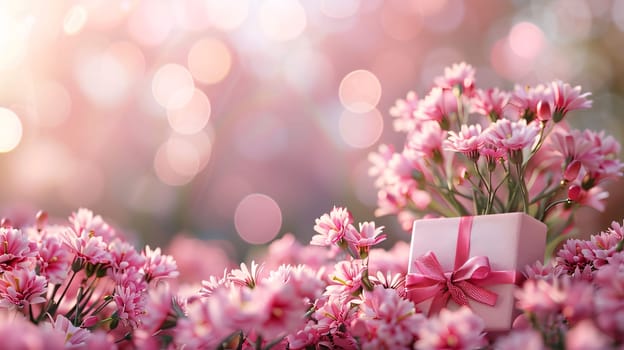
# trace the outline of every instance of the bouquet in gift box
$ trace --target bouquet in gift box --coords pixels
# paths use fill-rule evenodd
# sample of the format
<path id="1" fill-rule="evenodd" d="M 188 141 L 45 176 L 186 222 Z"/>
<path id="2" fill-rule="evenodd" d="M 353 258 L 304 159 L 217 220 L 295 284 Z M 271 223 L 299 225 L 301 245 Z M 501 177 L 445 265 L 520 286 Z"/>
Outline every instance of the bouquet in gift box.
<path id="1" fill-rule="evenodd" d="M 602 132 L 570 129 L 567 120 L 574 110 L 591 108 L 590 93 L 560 81 L 534 86 L 516 86 L 513 91 L 504 91 L 497 88 L 481 89 L 477 87 L 474 68 L 462 62 L 446 69 L 444 75 L 437 78 L 433 88 L 420 100 L 415 92 L 408 92 L 406 99 L 399 99 L 390 111 L 397 131 L 407 133 L 402 151 L 395 151 L 391 145 L 383 145 L 370 158 L 374 165 L 371 169 L 378 188 L 378 215 L 396 214 L 406 230 L 411 230 L 413 219 L 424 217 L 447 217 L 516 212 L 524 212 L 549 225 L 549 242 L 572 224 L 573 212 L 581 206 L 589 206 L 602 211 L 608 194 L 601 186 L 608 180 L 622 175 L 623 164 L 618 160 L 620 145 L 614 138 Z"/>
<path id="2" fill-rule="evenodd" d="M 525 266 L 550 254 L 565 236 L 563 232 L 572 227 L 575 210 L 584 205 L 603 211 L 608 193 L 601 187 L 606 181 L 621 176 L 624 165 L 618 160 L 620 145 L 614 138 L 602 132 L 572 130 L 566 122 L 572 111 L 591 108 L 590 94 L 561 81 L 529 87 L 516 86 L 513 91 L 477 88 L 474 68 L 462 62 L 446 69 L 444 75 L 437 78 L 431 90 L 420 100 L 415 92 L 408 92 L 406 99 L 399 99 L 391 110 L 396 130 L 407 134 L 402 151 L 396 153 L 392 146 L 383 145 L 370 158 L 374 165 L 371 169 L 378 188 L 378 215 L 395 214 L 405 229 L 413 229 L 407 280 L 407 296 L 431 316 L 446 307 L 469 306 L 483 318 L 489 330 L 508 330 L 519 312 L 514 310 L 514 287 L 524 279 L 518 272 Z"/>

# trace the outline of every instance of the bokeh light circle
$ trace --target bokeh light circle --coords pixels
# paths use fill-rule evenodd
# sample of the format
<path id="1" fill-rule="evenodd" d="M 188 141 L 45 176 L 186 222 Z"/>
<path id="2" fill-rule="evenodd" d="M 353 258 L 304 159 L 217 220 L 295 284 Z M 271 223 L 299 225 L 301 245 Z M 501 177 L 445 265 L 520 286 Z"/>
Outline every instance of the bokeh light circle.
<path id="1" fill-rule="evenodd" d="M 20 142 L 22 138 L 22 124 L 18 116 L 11 110 L 6 108 L 0 107 L 0 153 L 4 153 L 12 151 Z"/>
<path id="2" fill-rule="evenodd" d="M 344 142 L 348 145 L 354 148 L 367 148 L 373 145 L 377 142 L 383 131 L 383 118 L 381 114 L 376 108 L 366 113 L 353 113 L 349 111 L 344 111 L 339 120 L 339 132 Z"/>
<path id="3" fill-rule="evenodd" d="M 202 130 L 207 124 L 209 120 L 211 112 L 211 105 L 209 99 L 201 90 L 195 89 L 191 98 L 188 103 L 180 108 L 167 110 L 167 116 L 169 124 L 173 130 L 181 134 L 195 134 Z"/>
<path id="4" fill-rule="evenodd" d="M 305 29 L 307 25 L 307 19 L 305 9 L 298 0 L 268 0 L 262 3 L 258 13 L 260 29 L 267 39 L 279 42 L 288 41 L 297 38 Z"/>
<path id="5" fill-rule="evenodd" d="M 186 68 L 178 64 L 165 64 L 159 68 L 153 76 L 152 85 L 152 92 L 155 99 L 158 104 L 168 109 L 175 109 L 184 107 L 193 97 L 195 89 L 192 75 Z"/>
<path id="6" fill-rule="evenodd" d="M 160 147 L 155 154 L 153 166 L 156 174 L 160 181 L 171 186 L 179 186 L 184 185 L 191 181 L 200 169 L 201 160 L 200 155 L 193 143 L 179 137 L 171 137 L 164 143 Z"/>
<path id="7" fill-rule="evenodd" d="M 534 24 L 529 22 L 520 22 L 513 26 L 509 34 L 508 41 L 509 39 L 509 45 L 512 51 L 517 55 L 521 57 L 531 59 L 536 57 L 542 50 L 544 46 L 544 34 L 541 29 Z"/>
<path id="8" fill-rule="evenodd" d="M 367 70 L 356 70 L 347 74 L 342 80 L 339 86 L 339 97 L 342 104 L 347 110 L 356 113 L 364 113 L 370 111 L 376 107 L 381 97 L 382 87 L 377 77 L 371 72 Z"/>
<path id="9" fill-rule="evenodd" d="M 248 16 L 249 10 L 249 0 L 206 0 L 205 5 L 207 16 L 211 24 L 216 28 L 223 31 L 231 31 L 241 26 Z"/>
<path id="10" fill-rule="evenodd" d="M 63 24 L 63 29 L 66 34 L 70 35 L 74 35 L 80 32 L 86 23 L 88 18 L 88 13 L 86 8 L 82 5 L 74 5 L 67 13 L 64 19 Z"/>
<path id="11" fill-rule="evenodd" d="M 220 40 L 212 38 L 205 38 L 195 43 L 189 51 L 187 59 L 189 69 L 193 77 L 199 81 L 206 84 L 214 84 L 223 80 L 228 74 L 231 68 L 232 62 L 232 56 L 227 46 Z"/>
<path id="12" fill-rule="evenodd" d="M 263 244 L 268 242 L 277 236 L 281 227 L 282 221 L 282 214 L 279 205 L 270 197 L 264 194 L 254 193 L 247 196 L 240 201 L 235 211 L 234 218 L 235 227 L 240 237 L 247 242 L 253 244 Z"/>

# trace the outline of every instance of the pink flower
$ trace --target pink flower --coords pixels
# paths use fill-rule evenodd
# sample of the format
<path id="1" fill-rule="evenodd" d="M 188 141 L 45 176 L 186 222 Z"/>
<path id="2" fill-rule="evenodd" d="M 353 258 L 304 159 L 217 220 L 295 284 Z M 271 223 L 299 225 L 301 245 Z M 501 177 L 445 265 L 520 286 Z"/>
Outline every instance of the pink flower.
<path id="1" fill-rule="evenodd" d="M 100 215 L 95 215 L 90 209 L 80 208 L 69 217 L 69 221 L 73 229 L 77 234 L 82 231 L 86 231 L 89 234 L 102 237 L 105 242 L 110 241 L 116 234 L 115 230 L 104 221 Z"/>
<path id="2" fill-rule="evenodd" d="M 187 317 L 180 318 L 177 322 L 173 339 L 178 348 L 201 349 L 216 349 L 225 338 L 236 330 L 212 318 L 216 311 L 223 311 L 224 303 L 212 303 L 196 301 L 187 305 Z M 234 316 L 234 314 L 226 315 L 225 314 L 221 317 Z"/>
<path id="3" fill-rule="evenodd" d="M 130 243 L 119 240 L 121 239 L 115 238 L 109 244 L 109 251 L 111 255 L 111 266 L 118 270 L 124 270 L 132 268 L 138 270 L 142 268 L 146 262 L 146 258 L 138 252 L 136 250 Z"/>
<path id="4" fill-rule="evenodd" d="M 6 319 L 3 314 L 0 321 L 0 339 L 2 339 L 2 349 L 9 349 L 32 350 L 53 350 L 62 349 L 65 344 L 63 335 L 59 332 L 55 331 L 48 326 L 43 326 L 39 327 L 30 322 L 20 315 Z"/>
<path id="5" fill-rule="evenodd" d="M 330 276 L 331 280 L 334 284 L 327 286 L 326 294 L 333 294 L 350 295 L 356 292 L 361 288 L 362 284 L 361 280 L 362 276 L 363 267 L 359 261 L 339 261 L 334 267 L 334 272 Z"/>
<path id="6" fill-rule="evenodd" d="M 494 350 L 547 350 L 543 342 L 542 337 L 539 332 L 528 328 L 527 330 L 513 331 L 508 335 L 497 340 L 494 346 Z"/>
<path id="7" fill-rule="evenodd" d="M 446 67 L 444 71 L 444 76 L 442 76 L 435 78 L 435 84 L 439 87 L 447 89 L 459 88 L 462 93 L 469 96 L 471 95 L 474 88 L 475 78 L 475 72 L 474 67 L 464 62 L 454 64 L 450 67 Z"/>
<path id="8" fill-rule="evenodd" d="M 443 143 L 446 138 L 447 132 L 442 129 L 439 123 L 435 122 L 423 122 L 420 129 L 410 134 L 407 141 L 407 149 L 414 152 L 418 156 L 433 160 L 435 162 L 441 162 L 442 158 L 442 147 Z"/>
<path id="9" fill-rule="evenodd" d="M 479 348 L 488 344 L 483 334 L 484 328 L 484 321 L 476 315 L 467 307 L 462 307 L 456 311 L 444 309 L 435 317 L 428 320 L 418 333 L 420 339 L 416 343 L 416 348 L 425 350 L 428 349 L 468 349 Z"/>
<path id="10" fill-rule="evenodd" d="M 302 329 L 295 332 L 290 333 L 287 337 L 288 344 L 290 349 L 303 349 L 307 346 L 317 344 L 319 340 L 320 336 L 316 326 L 316 322 L 309 320 Z"/>
<path id="11" fill-rule="evenodd" d="M 208 280 L 201 280 L 201 289 L 199 293 L 202 297 L 208 297 L 217 289 L 221 287 L 229 287 L 230 283 L 227 277 L 227 268 L 226 268 L 222 277 L 218 278 L 214 276 L 210 276 Z"/>
<path id="12" fill-rule="evenodd" d="M 47 291 L 46 279 L 42 276 L 37 276 L 34 271 L 27 269 L 16 269 L 11 271 L 5 271 L 0 280 L 0 307 L 14 308 L 12 307 L 23 308 L 25 305 L 43 303 L 47 300 L 42 296 Z"/>
<path id="13" fill-rule="evenodd" d="M 566 334 L 565 341 L 566 349 L 571 350 L 601 350 L 611 348 L 613 340 L 605 334 L 601 332 L 591 320 L 585 320 L 574 327 Z"/>
<path id="14" fill-rule="evenodd" d="M 534 313 L 541 319 L 551 314 L 559 312 L 565 299 L 565 292 L 558 285 L 558 283 L 552 284 L 544 280 L 529 280 L 524 283 L 522 289 L 516 291 L 515 295 L 517 299 L 517 307 L 525 311 Z"/>
<path id="15" fill-rule="evenodd" d="M 389 271 L 385 275 L 379 270 L 375 276 L 370 276 L 369 278 L 372 283 L 383 287 L 387 289 L 394 289 L 399 297 L 404 298 L 406 294 L 405 285 L 405 275 L 399 273 L 392 275 Z"/>
<path id="16" fill-rule="evenodd" d="M 519 151 L 534 144 L 539 133 L 539 126 L 533 123 L 527 125 L 527 121 L 523 119 L 517 122 L 513 122 L 507 119 L 499 119 L 496 123 L 491 125 L 485 132 L 485 137 L 488 142 L 498 148 L 500 148 L 510 152 L 513 151 Z"/>
<path id="17" fill-rule="evenodd" d="M 172 256 L 161 254 L 161 249 L 157 248 L 153 250 L 148 246 L 146 246 L 142 254 L 145 259 L 145 263 L 143 269 L 146 281 L 149 282 L 153 280 L 157 280 L 163 278 L 176 278 L 179 274 L 176 263 Z"/>
<path id="18" fill-rule="evenodd" d="M 88 330 L 80 328 L 75 326 L 65 317 L 61 315 L 57 315 L 56 319 L 52 325 L 52 329 L 56 332 L 62 334 L 65 341 L 65 348 L 75 348 L 85 346 L 87 341 L 91 334 Z"/>
<path id="19" fill-rule="evenodd" d="M 462 125 L 461 130 L 457 133 L 453 131 L 449 131 L 448 136 L 449 134 L 448 140 L 444 141 L 445 150 L 448 150 L 462 153 L 472 160 L 477 160 L 479 157 L 479 152 L 485 142 L 482 136 L 482 131 L 481 126 L 477 124 L 478 125 Z"/>
<path id="20" fill-rule="evenodd" d="M 360 317 L 354 322 L 361 322 L 360 327 L 364 327 L 359 338 L 364 348 L 406 349 L 410 347 L 416 337 L 417 333 L 426 321 L 424 315 L 416 313 L 413 303 L 400 297 L 394 289 L 386 289 L 379 285 L 374 287 L 373 291 L 365 291 L 362 296 L 362 300 L 359 306 L 360 310 Z"/>
<path id="21" fill-rule="evenodd" d="M 285 283 L 269 283 L 263 284 L 253 290 L 249 304 L 251 308 L 249 311 L 257 315 L 257 322 L 253 327 L 254 331 L 261 335 L 265 340 L 270 341 L 302 328 L 305 323 L 304 315 L 309 306 L 296 292 L 295 285 L 291 282 Z"/>
<path id="22" fill-rule="evenodd" d="M 4 227 L 0 227 L 0 273 L 4 271 L 10 271 L 15 268 L 24 267 L 30 264 L 29 258 L 34 258 L 37 254 L 37 250 L 36 243 L 30 241 L 25 233 L 18 229 Z"/>
<path id="23" fill-rule="evenodd" d="M 115 289 L 113 299 L 117 307 L 116 312 L 120 320 L 127 322 L 130 326 L 134 328 L 137 326 L 140 319 L 145 311 L 146 298 L 144 290 L 133 284 L 129 284 L 125 286 L 118 285 Z"/>
<path id="24" fill-rule="evenodd" d="M 424 121 L 429 120 L 438 122 L 442 129 L 448 129 L 450 121 L 449 118 L 452 114 L 458 112 L 458 105 L 456 96 L 454 96 L 451 90 L 438 87 L 434 87 L 424 99 L 420 102 L 418 109 L 414 112 L 414 116 L 418 119 Z"/>
<path id="25" fill-rule="evenodd" d="M 529 122 L 533 120 L 537 115 L 539 102 L 544 101 L 551 101 L 552 97 L 552 91 L 546 86 L 541 84 L 534 87 L 524 87 L 516 85 L 510 100 L 509 105 L 513 107 L 516 111 L 519 117 L 528 121 Z"/>
<path id="26" fill-rule="evenodd" d="M 38 255 L 38 263 L 40 274 L 46 278 L 50 284 L 61 284 L 67 277 L 70 270 L 69 268 L 73 258 L 72 254 L 64 248 L 62 241 L 59 237 L 51 235 L 44 235 L 39 244 Z"/>
<path id="27" fill-rule="evenodd" d="M 401 99 L 397 99 L 394 106 L 390 108 L 389 112 L 391 116 L 396 118 L 393 123 L 395 131 L 402 132 L 410 132 L 417 128 L 417 122 L 414 116 L 414 112 L 418 109 L 419 100 L 418 95 L 412 91 L 407 93 L 405 100 Z"/>
<path id="28" fill-rule="evenodd" d="M 241 287 L 246 286 L 253 289 L 258 283 L 260 275 L 263 269 L 263 265 L 258 265 L 255 261 L 251 261 L 250 270 L 244 262 L 240 264 L 241 269 L 232 269 L 227 277 L 230 282 Z"/>
<path id="29" fill-rule="evenodd" d="M 511 95 L 507 92 L 501 91 L 497 88 L 485 90 L 476 90 L 476 94 L 472 101 L 472 112 L 481 114 L 489 117 L 493 121 L 500 119 L 502 117 L 504 108 L 509 102 Z"/>
<path id="30" fill-rule="evenodd" d="M 559 159 L 562 165 L 562 169 L 566 169 L 571 162 L 578 161 L 586 169 L 590 170 L 598 169 L 601 159 L 598 148 L 595 147 L 592 141 L 587 138 L 584 134 L 577 130 L 565 131 L 561 129 L 556 129 L 550 136 L 549 141 L 552 146 L 552 154 Z"/>
<path id="31" fill-rule="evenodd" d="M 85 230 L 80 231 L 78 233 L 70 229 L 67 229 L 61 233 L 64 244 L 71 252 L 81 259 L 94 265 L 99 264 L 105 264 L 109 262 L 111 257 L 108 251 L 108 246 L 101 236 L 96 236 Z"/>
<path id="32" fill-rule="evenodd" d="M 588 96 L 592 94 L 588 92 L 581 94 L 581 87 L 577 86 L 573 88 L 567 83 L 558 80 L 551 83 L 550 88 L 551 86 L 552 91 L 554 106 L 553 120 L 557 122 L 561 121 L 566 114 L 570 111 L 581 109 L 589 109 L 592 105 L 592 101 L 587 99 Z"/>
<path id="33" fill-rule="evenodd" d="M 384 241 L 388 236 L 382 233 L 384 227 L 375 227 L 375 222 L 369 222 L 359 223 L 359 231 L 355 230 L 350 230 L 345 236 L 345 240 L 352 244 L 359 250 L 365 250 L 366 254 L 371 247 L 380 243 Z"/>
<path id="34" fill-rule="evenodd" d="M 338 207 L 337 209 L 335 206 L 329 214 L 324 214 L 319 218 L 316 219 L 314 229 L 318 234 L 314 235 L 310 243 L 311 245 L 328 246 L 338 243 L 343 239 L 347 230 L 355 230 L 352 224 L 353 220 L 351 213 L 346 208 Z"/>
<path id="35" fill-rule="evenodd" d="M 317 328 L 320 334 L 325 334 L 329 333 L 332 334 L 342 329 L 346 329 L 347 326 L 350 325 L 356 316 L 357 308 L 353 307 L 346 297 L 337 295 L 329 295 L 329 297 L 318 302 L 317 308 L 313 315 L 314 319 L 318 320 Z"/>

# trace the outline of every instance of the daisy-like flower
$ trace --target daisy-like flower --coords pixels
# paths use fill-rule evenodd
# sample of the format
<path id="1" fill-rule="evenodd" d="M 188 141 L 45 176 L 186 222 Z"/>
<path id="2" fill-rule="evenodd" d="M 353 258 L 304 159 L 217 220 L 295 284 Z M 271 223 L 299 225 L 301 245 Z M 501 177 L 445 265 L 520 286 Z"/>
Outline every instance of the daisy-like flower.
<path id="1" fill-rule="evenodd" d="M 372 291 L 365 291 L 362 296 L 362 302 L 359 304 L 360 314 L 358 321 L 362 323 L 361 327 L 365 328 L 360 337 L 364 349 L 382 348 L 387 349 L 402 349 L 410 347 L 416 337 L 418 332 L 426 321 L 424 315 L 415 312 L 413 303 L 400 297 L 395 290 L 383 288 L 379 285 L 374 287 Z"/>
<path id="2" fill-rule="evenodd" d="M 201 280 L 201 289 L 199 293 L 201 297 L 208 297 L 218 288 L 223 286 L 228 288 L 230 282 L 227 276 L 227 268 L 226 268 L 222 277 L 220 278 L 214 276 L 210 276 L 208 280 Z"/>
<path id="3" fill-rule="evenodd" d="M 501 118 L 503 114 L 503 110 L 508 104 L 511 96 L 508 92 L 502 91 L 497 88 L 492 88 L 494 89 L 482 90 L 478 89 L 472 101 L 472 112 L 481 114 L 489 117 L 491 121 L 495 121 Z"/>
<path id="4" fill-rule="evenodd" d="M 573 87 L 567 83 L 558 80 L 552 82 L 550 86 L 552 90 L 552 94 L 554 106 L 553 119 L 556 122 L 561 121 L 568 112 L 580 109 L 589 109 L 592 105 L 592 101 L 586 98 L 592 94 L 588 92 L 584 93 L 581 93 L 581 87 L 577 86 Z"/>
<path id="5" fill-rule="evenodd" d="M 450 67 L 446 67 L 444 71 L 444 75 L 439 77 L 435 78 L 434 82 L 439 87 L 447 89 L 452 89 L 457 88 L 463 94 L 470 96 L 474 90 L 475 78 L 475 69 L 470 65 L 464 62 L 454 64 Z"/>
<path id="6" fill-rule="evenodd" d="M 376 285 L 379 285 L 387 289 L 391 289 L 395 290 L 398 295 L 402 298 L 404 298 L 406 293 L 405 288 L 405 275 L 400 273 L 393 274 L 389 271 L 385 274 L 380 271 L 377 271 L 377 275 L 369 277 L 371 282 Z"/>
<path id="7" fill-rule="evenodd" d="M 362 275 L 363 267 L 359 261 L 343 261 L 338 262 L 334 267 L 334 272 L 330 276 L 331 280 L 334 284 L 327 286 L 325 294 L 334 294 L 351 295 L 359 290 L 362 286 Z"/>
<path id="8" fill-rule="evenodd" d="M 513 154 L 519 152 L 523 149 L 532 145 L 536 142 L 537 136 L 539 133 L 539 126 L 534 123 L 527 124 L 526 120 L 524 119 L 514 122 L 507 119 L 499 119 L 496 123 L 491 125 L 485 132 L 485 137 L 486 141 L 496 147 L 504 150 Z"/>
<path id="9" fill-rule="evenodd" d="M 18 229 L 7 227 L 0 227 L 0 273 L 4 271 L 9 271 L 29 264 L 28 260 L 35 257 L 37 254 L 37 250 L 36 243 L 30 241 L 27 234 Z"/>
<path id="10" fill-rule="evenodd" d="M 474 161 L 478 159 L 480 154 L 479 152 L 485 142 L 482 136 L 482 130 L 481 125 L 478 124 L 474 125 L 462 125 L 460 132 L 448 131 L 449 138 L 444 143 L 444 149 L 456 152 L 459 152 L 465 155 L 470 159 Z"/>
<path id="11" fill-rule="evenodd" d="M 84 231 L 91 233 L 92 235 L 101 236 L 105 242 L 109 242 L 116 234 L 115 230 L 104 221 L 100 215 L 95 215 L 90 209 L 80 208 L 69 217 L 69 221 L 73 230 L 77 233 Z"/>
<path id="12" fill-rule="evenodd" d="M 458 105 L 456 96 L 454 96 L 451 90 L 438 87 L 434 87 L 419 105 L 418 109 L 413 113 L 416 119 L 423 121 L 429 120 L 438 122 L 443 130 L 447 130 L 449 126 L 451 114 L 458 112 Z"/>
<path id="13" fill-rule="evenodd" d="M 69 267 L 72 261 L 73 255 L 64 247 L 63 243 L 59 237 L 50 235 L 45 235 L 41 240 L 39 244 L 38 255 L 38 261 L 39 271 L 41 275 L 47 278 L 50 284 L 61 284 L 67 277 L 69 273 Z"/>
<path id="14" fill-rule="evenodd" d="M 177 265 L 172 256 L 162 254 L 159 247 L 153 250 L 148 246 L 146 246 L 144 251 L 142 254 L 145 260 L 145 263 L 143 267 L 143 271 L 147 282 L 164 278 L 174 278 L 178 276 Z"/>
<path id="15" fill-rule="evenodd" d="M 355 230 L 352 224 L 353 222 L 353 218 L 350 212 L 346 208 L 340 207 L 334 207 L 329 214 L 324 214 L 319 218 L 316 219 L 314 229 L 318 234 L 314 235 L 311 240 L 310 245 L 329 246 L 338 243 L 343 240 L 344 237 L 347 230 Z"/>
<path id="16" fill-rule="evenodd" d="M 375 222 L 369 222 L 359 223 L 359 231 L 355 230 L 350 230 L 345 236 L 345 240 L 354 246 L 361 254 L 365 252 L 367 254 L 371 247 L 378 244 L 382 242 L 387 238 L 387 234 L 382 234 L 384 226 L 379 227 L 375 227 Z"/>
<path id="17" fill-rule="evenodd" d="M 538 105 L 540 101 L 545 101 L 547 102 L 552 100 L 552 93 L 549 87 L 541 84 L 534 87 L 524 87 L 516 85 L 509 102 L 509 106 L 513 108 L 516 111 L 520 118 L 527 120 L 529 122 L 533 120 L 537 117 L 538 109 Z"/>
<path id="18" fill-rule="evenodd" d="M 133 328 L 137 326 L 140 318 L 145 311 L 146 297 L 144 288 L 137 288 L 137 285 L 133 284 L 129 284 L 125 286 L 118 285 L 115 289 L 113 299 L 117 307 L 116 311 L 119 318 L 121 320 L 128 323 Z"/>
<path id="19" fill-rule="evenodd" d="M 91 232 L 84 230 L 82 230 L 78 233 L 71 229 L 67 229 L 61 233 L 64 245 L 74 254 L 79 258 L 94 265 L 99 264 L 105 264 L 109 262 L 111 257 L 108 251 L 108 246 L 101 236 L 96 236 Z"/>
<path id="20" fill-rule="evenodd" d="M 428 121 L 421 124 L 421 129 L 409 135 L 407 149 L 426 159 L 431 159 L 435 162 L 441 163 L 442 159 L 442 146 L 447 134 L 447 132 L 441 128 L 440 123 Z"/>
<path id="21" fill-rule="evenodd" d="M 78 327 L 74 326 L 67 318 L 62 315 L 57 315 L 55 320 L 51 327 L 54 331 L 59 333 L 63 335 L 65 340 L 65 348 L 77 348 L 86 345 L 86 341 L 87 341 L 91 334 L 88 330 Z"/>
<path id="22" fill-rule="evenodd" d="M 418 333 L 419 339 L 416 343 L 415 348 L 426 350 L 443 349 L 474 349 L 479 348 L 487 344 L 486 340 L 483 333 L 484 329 L 484 321 L 476 315 L 467 307 L 462 307 L 456 311 L 451 311 L 443 308 L 438 316 L 428 320 Z"/>
<path id="23" fill-rule="evenodd" d="M 42 303 L 47 300 L 41 295 L 47 291 L 47 280 L 42 276 L 37 276 L 33 270 L 20 268 L 9 271 L 5 271 L 0 280 L 0 306 L 8 308 L 22 308 L 28 305 Z"/>
<path id="24" fill-rule="evenodd" d="M 407 94 L 405 99 L 397 99 L 394 106 L 390 108 L 389 114 L 396 118 L 393 123 L 395 131 L 402 132 L 411 132 L 417 127 L 417 123 L 414 117 L 414 112 L 418 109 L 419 100 L 418 96 L 415 92 L 411 91 L 407 93 Z"/>
<path id="25" fill-rule="evenodd" d="M 263 269 L 263 264 L 259 265 L 254 261 L 252 261 L 249 269 L 245 263 L 240 263 L 240 269 L 232 269 L 226 278 L 232 283 L 239 286 L 246 286 L 252 289 L 255 288 L 259 281 L 259 276 Z"/>

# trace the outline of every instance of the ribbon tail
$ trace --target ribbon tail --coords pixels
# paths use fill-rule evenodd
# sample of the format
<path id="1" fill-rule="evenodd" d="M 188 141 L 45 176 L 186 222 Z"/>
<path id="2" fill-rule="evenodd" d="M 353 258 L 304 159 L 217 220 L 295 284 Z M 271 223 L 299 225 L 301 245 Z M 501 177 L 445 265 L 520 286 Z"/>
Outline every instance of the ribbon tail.
<path id="1" fill-rule="evenodd" d="M 429 309 L 428 316 L 431 316 L 436 314 L 440 312 L 447 305 L 450 298 L 450 294 L 447 292 L 441 292 L 437 294 L 436 294 L 433 299 L 431 305 Z"/>
<path id="2" fill-rule="evenodd" d="M 496 304 L 498 296 L 497 294 L 482 287 L 478 286 L 466 281 L 461 281 L 455 284 L 470 298 L 480 303 L 492 306 Z"/>

